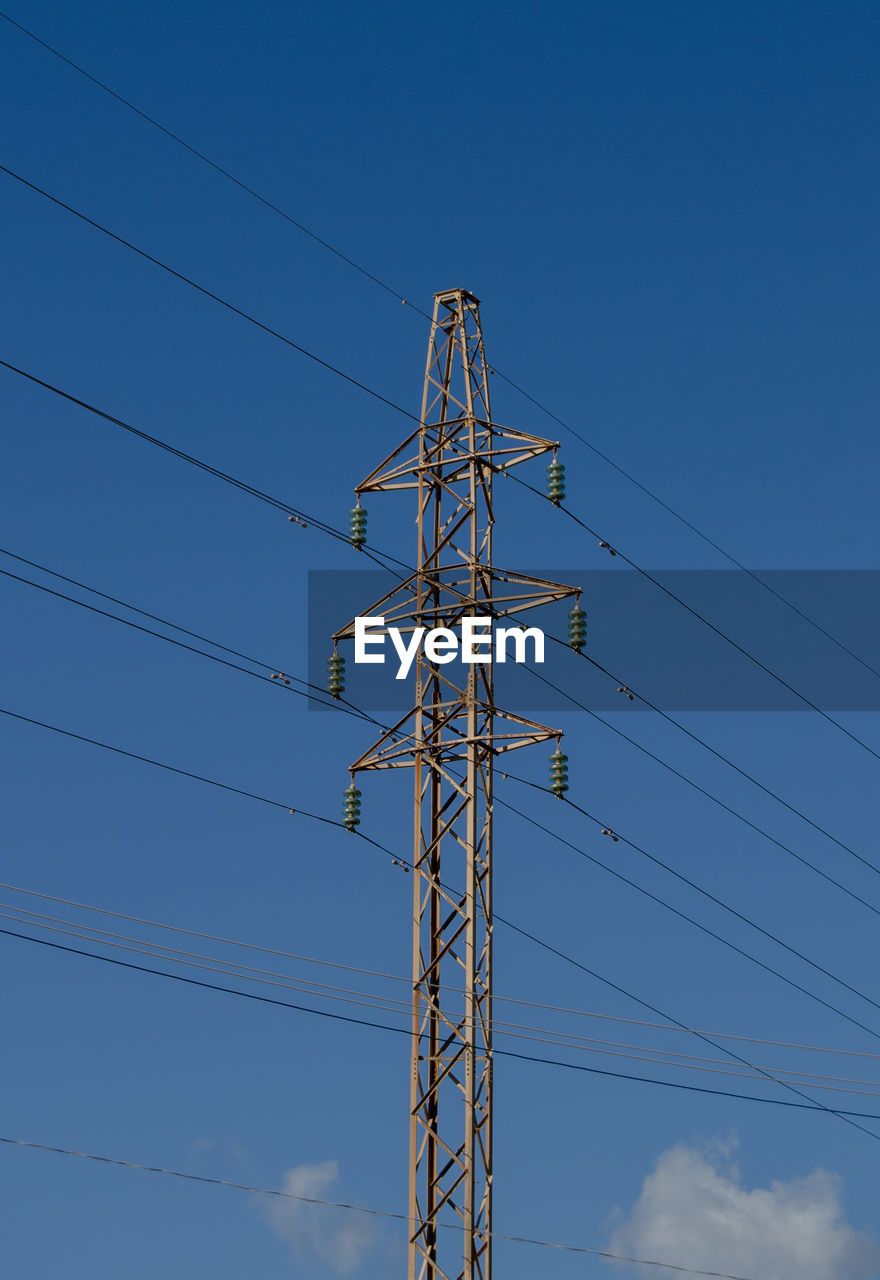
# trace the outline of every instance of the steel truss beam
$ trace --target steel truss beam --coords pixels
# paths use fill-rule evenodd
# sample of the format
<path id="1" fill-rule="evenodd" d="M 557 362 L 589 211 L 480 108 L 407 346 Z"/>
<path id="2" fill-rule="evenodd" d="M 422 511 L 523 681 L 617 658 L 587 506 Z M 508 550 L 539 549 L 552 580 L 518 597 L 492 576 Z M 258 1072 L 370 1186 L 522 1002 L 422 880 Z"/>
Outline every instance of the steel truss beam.
<path id="1" fill-rule="evenodd" d="M 416 661 L 414 708 L 354 762 L 351 772 L 412 767 L 415 773 L 411 1089 L 410 1105 L 409 1280 L 491 1280 L 492 1146 L 492 945 L 493 765 L 497 754 L 558 737 L 557 731 L 494 707 L 492 663 L 474 663 L 457 676 L 420 653 Z M 417 627 L 454 629 L 469 615 L 495 619 L 577 594 L 575 588 L 493 568 L 493 478 L 512 467 L 558 448 L 556 442 L 497 426 L 492 420 L 478 299 L 460 288 L 436 295 L 423 392 L 421 425 L 357 487 L 356 493 L 404 489 L 417 491 L 418 570 L 369 609 L 405 632 Z M 353 636 L 352 621 L 335 634 L 338 641 Z M 439 1230 L 452 1223 L 459 1231 Z"/>

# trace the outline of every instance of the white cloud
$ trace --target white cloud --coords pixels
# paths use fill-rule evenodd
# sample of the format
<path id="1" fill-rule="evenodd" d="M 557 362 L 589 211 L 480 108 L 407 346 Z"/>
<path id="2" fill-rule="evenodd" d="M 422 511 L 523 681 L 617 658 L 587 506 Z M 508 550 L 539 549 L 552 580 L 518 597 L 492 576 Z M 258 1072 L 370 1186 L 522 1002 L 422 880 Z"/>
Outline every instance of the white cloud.
<path id="1" fill-rule="evenodd" d="M 336 1208 L 306 1204 L 292 1199 L 272 1198 L 261 1205 L 262 1212 L 279 1237 L 288 1242 L 294 1254 L 300 1257 L 310 1252 L 326 1263 L 339 1275 L 346 1276 L 355 1271 L 375 1242 L 377 1233 L 375 1223 L 364 1215 Z M 338 1166 L 336 1160 L 317 1165 L 300 1165 L 285 1174 L 281 1189 L 290 1195 L 321 1199 L 334 1199 L 332 1189 L 338 1178 Z"/>
<path id="2" fill-rule="evenodd" d="M 843 1219 L 837 1176 L 820 1169 L 804 1177 L 749 1190 L 742 1185 L 739 1171 L 730 1159 L 729 1148 L 719 1146 L 702 1151 L 680 1145 L 664 1152 L 644 1182 L 638 1199 L 629 1215 L 617 1224 L 608 1247 L 611 1252 L 767 1280 L 865 1280 L 878 1274 L 880 1251 L 872 1235 L 856 1230 Z"/>

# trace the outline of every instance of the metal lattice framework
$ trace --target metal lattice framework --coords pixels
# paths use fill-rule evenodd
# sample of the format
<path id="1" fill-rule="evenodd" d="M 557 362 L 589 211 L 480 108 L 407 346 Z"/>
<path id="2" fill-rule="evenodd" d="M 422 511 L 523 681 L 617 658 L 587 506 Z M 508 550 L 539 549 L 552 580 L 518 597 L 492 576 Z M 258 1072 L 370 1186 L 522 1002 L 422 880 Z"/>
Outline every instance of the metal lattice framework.
<path id="1" fill-rule="evenodd" d="M 409 1280 L 490 1280 L 492 1179 L 492 886 L 493 763 L 497 754 L 559 737 L 558 731 L 495 708 L 492 662 L 447 665 L 418 653 L 413 708 L 350 766 L 353 772 L 412 766 L 415 778 Z M 477 616 L 494 620 L 577 594 L 572 587 L 495 569 L 492 558 L 494 476 L 557 448 L 556 442 L 501 427 L 492 423 L 478 300 L 465 290 L 436 294 L 419 427 L 355 489 L 359 497 L 366 492 L 411 489 L 418 493 L 418 566 L 416 572 L 368 609 L 405 633 L 417 627 L 457 629 L 464 617 Z M 354 636 L 353 621 L 333 637 L 337 641 Z"/>

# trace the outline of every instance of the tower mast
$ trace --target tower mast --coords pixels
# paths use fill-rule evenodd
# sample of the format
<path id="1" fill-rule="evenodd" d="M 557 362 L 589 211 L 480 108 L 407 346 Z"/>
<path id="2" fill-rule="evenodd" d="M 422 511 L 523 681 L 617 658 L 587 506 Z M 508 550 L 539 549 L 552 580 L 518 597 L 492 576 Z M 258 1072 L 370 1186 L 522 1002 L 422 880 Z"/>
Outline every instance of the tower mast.
<path id="1" fill-rule="evenodd" d="M 499 753 L 561 736 L 555 730 L 495 708 L 492 661 L 463 664 L 427 647 L 417 656 L 414 707 L 351 766 L 352 775 L 368 769 L 414 768 L 413 934 L 409 1213 L 410 1217 L 409 1280 L 491 1280 L 492 1164 L 492 955 L 493 765 Z M 404 489 L 417 491 L 417 570 L 367 611 L 406 633 L 420 627 L 459 631 L 464 618 L 490 618 L 483 650 L 494 653 L 495 620 L 578 594 L 575 588 L 497 569 L 493 562 L 493 478 L 511 467 L 552 451 L 555 469 L 556 442 L 503 428 L 492 421 L 478 299 L 459 288 L 435 295 L 419 427 L 357 487 L 358 504 L 363 493 Z M 353 621 L 334 635 L 335 642 L 354 636 Z"/>

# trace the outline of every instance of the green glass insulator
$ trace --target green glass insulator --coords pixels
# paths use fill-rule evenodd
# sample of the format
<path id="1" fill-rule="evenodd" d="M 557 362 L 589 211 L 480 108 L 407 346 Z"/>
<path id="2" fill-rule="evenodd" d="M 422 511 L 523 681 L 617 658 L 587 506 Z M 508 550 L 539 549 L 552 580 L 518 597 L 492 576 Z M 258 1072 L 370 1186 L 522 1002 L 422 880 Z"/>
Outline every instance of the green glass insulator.
<path id="1" fill-rule="evenodd" d="M 350 516 L 350 537 L 351 541 L 356 548 L 360 548 L 366 541 L 367 514 L 364 508 L 359 506 L 352 509 Z"/>
<path id="2" fill-rule="evenodd" d="M 327 664 L 328 668 L 327 687 L 332 696 L 338 698 L 344 689 L 344 659 L 336 651 L 328 660 Z"/>
<path id="3" fill-rule="evenodd" d="M 550 789 L 559 799 L 568 789 L 567 756 L 558 748 L 550 757 Z"/>
<path id="4" fill-rule="evenodd" d="M 565 482 L 564 477 L 565 469 L 563 464 L 555 459 L 547 466 L 547 495 L 556 506 L 565 496 Z"/>
<path id="5" fill-rule="evenodd" d="M 343 816 L 344 824 L 350 831 L 354 830 L 360 821 L 360 792 L 353 784 L 344 790 Z"/>
<path id="6" fill-rule="evenodd" d="M 576 605 L 569 614 L 569 645 L 578 652 L 582 648 L 586 640 L 586 612 Z"/>

